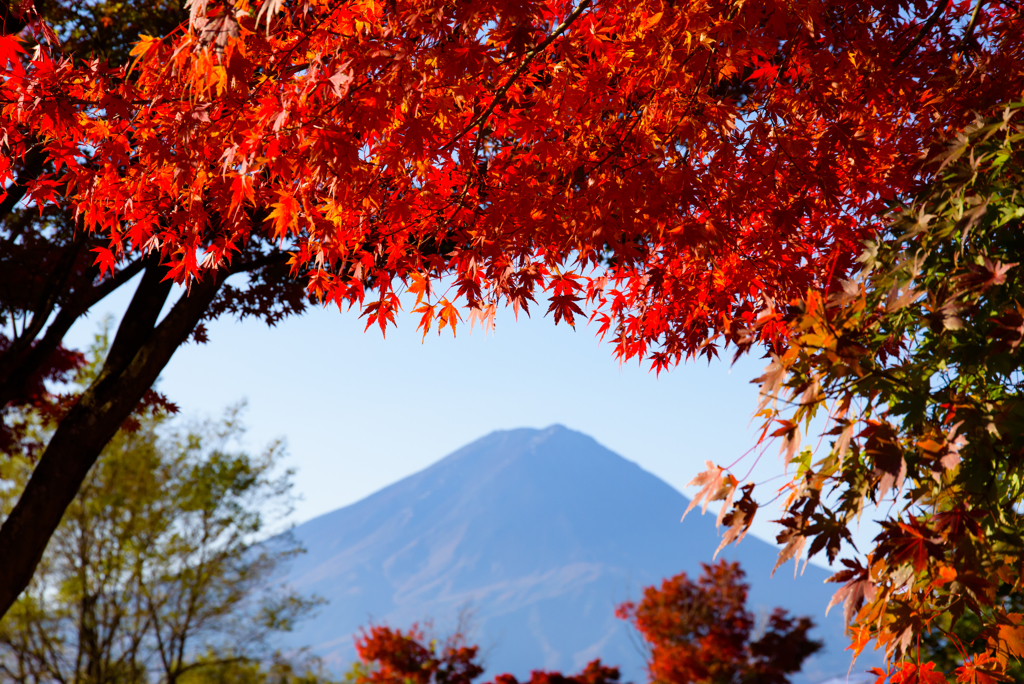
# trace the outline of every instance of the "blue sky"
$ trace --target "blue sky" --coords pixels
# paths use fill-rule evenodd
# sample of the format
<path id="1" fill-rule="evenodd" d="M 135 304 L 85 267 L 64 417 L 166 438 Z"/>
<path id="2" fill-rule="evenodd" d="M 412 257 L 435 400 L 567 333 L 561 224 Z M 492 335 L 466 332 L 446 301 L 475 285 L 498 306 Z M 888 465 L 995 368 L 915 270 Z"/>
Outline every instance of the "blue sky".
<path id="1" fill-rule="evenodd" d="M 301 495 L 293 519 L 299 522 L 356 501 L 386 485 L 427 466 L 465 444 L 496 429 L 546 426 L 556 422 L 587 434 L 692 497 L 695 492 L 684 485 L 710 461 L 729 465 L 753 446 L 757 437 L 751 418 L 757 402 L 757 387 L 751 383 L 767 362 L 748 356 L 730 369 L 728 362 L 690 362 L 658 377 L 637 363 L 619 366 L 609 345 L 598 341 L 593 328 L 580 321 L 575 329 L 542 316 L 543 309 L 515 320 L 511 311 L 499 311 L 493 333 L 461 326 L 457 336 L 429 334 L 422 342 L 412 317 L 401 317 L 384 339 L 377 327 L 364 332 L 364 321 L 351 312 L 315 308 L 272 329 L 257 321 L 236 322 L 228 317 L 210 324 L 210 343 L 180 348 L 163 374 L 160 387 L 190 417 L 220 414 L 227 406 L 246 399 L 249 446 L 254 450 L 278 436 L 287 439 L 297 492 Z M 750 477 L 761 484 L 757 498 L 763 501 L 784 482 L 776 448 L 771 448 L 754 467 Z M 72 332 L 74 340 L 86 340 L 106 312 L 117 316 L 127 300 L 126 296 L 106 301 Z M 769 521 L 778 517 L 775 504 L 761 510 L 751 533 L 771 542 L 778 530 Z M 750 456 L 734 470 L 741 477 L 752 467 Z M 858 542 L 874 535 L 872 525 L 858 534 Z"/>

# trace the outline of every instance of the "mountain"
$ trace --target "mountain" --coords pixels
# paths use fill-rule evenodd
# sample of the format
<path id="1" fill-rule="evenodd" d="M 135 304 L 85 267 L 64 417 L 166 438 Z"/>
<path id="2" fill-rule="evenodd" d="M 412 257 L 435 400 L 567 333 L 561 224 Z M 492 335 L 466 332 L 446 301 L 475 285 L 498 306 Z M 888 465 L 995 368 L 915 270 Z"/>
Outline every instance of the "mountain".
<path id="1" fill-rule="evenodd" d="M 594 657 L 621 667 L 627 681 L 645 682 L 639 640 L 613 612 L 617 603 L 640 596 L 643 588 L 682 571 L 698 576 L 701 562 L 710 562 L 719 541 L 713 518 L 695 512 L 680 522 L 689 500 L 668 484 L 582 434 L 556 425 L 543 430 L 527 429 L 494 432 L 462 448 L 429 467 L 358 502 L 299 525 L 293 532 L 307 550 L 290 568 L 286 581 L 301 592 L 318 594 L 329 601 L 316 617 L 299 624 L 284 646 L 309 646 L 337 671 L 354 659 L 353 634 L 372 621 L 401 627 L 431 619 L 440 635 L 453 627 L 461 610 L 470 610 L 474 627 L 471 636 L 485 653 L 488 677 L 506 671 L 522 677 L 532 669 L 578 670 Z M 828 572 L 811 565 L 796 579 L 790 565 L 769 578 L 778 550 L 773 546 L 751 536 L 718 556 L 741 562 L 751 586 L 748 607 L 764 616 L 777 605 L 814 618 L 827 650 L 807 663 L 799 681 L 814 682 L 847 672 L 849 659 L 839 610 L 823 615 L 835 586 L 823 584 Z M 862 655 L 857 670 L 875 664 Z"/>

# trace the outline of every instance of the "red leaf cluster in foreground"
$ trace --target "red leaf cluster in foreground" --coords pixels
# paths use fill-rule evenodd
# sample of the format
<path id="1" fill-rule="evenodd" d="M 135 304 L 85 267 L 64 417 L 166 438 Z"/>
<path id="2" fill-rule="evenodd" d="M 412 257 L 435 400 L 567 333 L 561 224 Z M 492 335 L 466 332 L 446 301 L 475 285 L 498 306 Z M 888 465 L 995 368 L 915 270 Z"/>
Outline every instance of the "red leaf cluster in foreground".
<path id="1" fill-rule="evenodd" d="M 26 198 L 43 208 L 58 203 L 79 217 L 85 229 L 107 239 L 93 251 L 103 273 L 139 252 L 157 251 L 176 282 L 212 277 L 256 243 L 278 243 L 291 253 L 291 271 L 317 300 L 360 307 L 372 326 L 393 323 L 403 291 L 425 281 L 416 307 L 422 329 L 457 324 L 460 309 L 485 320 L 499 302 L 527 310 L 541 288 L 553 291 L 548 311 L 572 324 L 587 302 L 621 359 L 648 356 L 658 370 L 696 353 L 715 354 L 714 336 L 743 342 L 759 317 L 807 290 L 844 276 L 886 202 L 919 186 L 919 156 L 927 146 L 1022 88 L 1021 16 L 1005 4 L 940 3 L 925 23 L 902 1 L 839 0 L 821 3 L 703 1 L 696 3 L 547 0 L 437 3 L 432 0 L 307 0 L 293 8 L 274 2 L 192 0 L 190 25 L 167 37 L 141 37 L 131 67 L 55 58 L 44 45 L 29 57 L 16 36 L 0 38 L 3 65 L 0 176 L 12 183 L 27 152 L 46 156 L 50 170 L 31 179 Z M 785 332 L 781 322 L 761 324 L 757 334 L 773 339 Z"/>

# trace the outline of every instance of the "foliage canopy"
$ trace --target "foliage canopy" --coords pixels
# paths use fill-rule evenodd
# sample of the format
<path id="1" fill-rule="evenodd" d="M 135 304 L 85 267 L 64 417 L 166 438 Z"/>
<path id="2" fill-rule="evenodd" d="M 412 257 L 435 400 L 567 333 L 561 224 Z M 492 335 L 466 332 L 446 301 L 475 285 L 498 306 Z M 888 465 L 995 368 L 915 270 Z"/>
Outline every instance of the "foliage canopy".
<path id="1" fill-rule="evenodd" d="M 808 557 L 823 550 L 832 561 L 851 538 L 849 528 L 866 509 L 885 510 L 882 530 L 863 562 L 849 559 L 832 580 L 842 584 L 832 604 L 844 603 L 846 619 L 853 622 L 855 653 L 873 638 L 900 667 L 904 681 L 946 680 L 931 664 L 918 662 L 919 640 L 931 629 L 957 651 L 959 682 L 1013 681 L 1006 673 L 1024 657 L 1024 617 L 1020 612 L 1024 558 L 1024 356 L 1024 277 L 1019 266 L 1024 249 L 1024 156 L 1018 104 L 994 119 L 977 121 L 929 158 L 937 180 L 914 201 L 894 211 L 885 232 L 866 246 L 860 274 L 828 297 L 813 290 L 796 304 L 786 322 L 794 334 L 760 379 L 765 435 L 780 440 L 785 460 L 796 468 L 785 489 L 781 563 L 798 557 L 809 541 Z M 743 487 L 740 502 L 731 503 L 740 483 L 716 466 L 699 478 L 705 486 L 697 500 L 727 499 L 722 519 L 731 528 L 722 545 L 743 535 L 757 509 L 751 484 Z M 816 461 L 813 449 L 800 450 L 801 433 L 817 414 L 827 414 L 830 449 Z"/>

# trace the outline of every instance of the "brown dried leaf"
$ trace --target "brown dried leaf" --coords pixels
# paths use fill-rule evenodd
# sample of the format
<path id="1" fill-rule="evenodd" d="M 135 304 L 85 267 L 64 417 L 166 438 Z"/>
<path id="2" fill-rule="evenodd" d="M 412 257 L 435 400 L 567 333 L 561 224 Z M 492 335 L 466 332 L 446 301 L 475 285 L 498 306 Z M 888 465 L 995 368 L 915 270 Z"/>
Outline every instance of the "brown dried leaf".
<path id="1" fill-rule="evenodd" d="M 724 517 L 720 515 L 720 520 L 723 520 L 728 527 L 720 544 L 714 553 L 713 560 L 721 550 L 733 542 L 738 543 L 743 539 L 748 531 L 756 513 L 758 505 L 751 497 L 754 487 L 753 483 L 749 483 L 742 488 L 743 496 Z M 727 506 L 723 506 L 723 513 Z"/>
<path id="2" fill-rule="evenodd" d="M 781 427 L 771 434 L 772 437 L 782 437 L 782 442 L 780 448 L 780 453 L 783 457 L 784 467 L 788 467 L 794 455 L 796 454 L 801 442 L 801 434 L 798 426 L 794 421 L 786 420 L 779 420 Z"/>
<path id="3" fill-rule="evenodd" d="M 701 486 L 702 488 L 692 500 L 683 515 L 682 520 L 697 505 L 702 504 L 702 514 L 706 513 L 709 502 L 728 499 L 723 511 L 728 507 L 738 483 L 735 477 L 726 473 L 725 469 L 715 465 L 710 461 L 706 461 L 707 470 L 699 474 L 685 486 Z M 719 523 L 721 519 L 720 512 Z"/>
<path id="4" fill-rule="evenodd" d="M 771 363 L 766 367 L 763 375 L 752 381 L 761 383 L 759 394 L 759 403 L 756 411 L 759 412 L 767 406 L 769 402 L 778 398 L 778 394 L 786 375 L 784 366 L 778 356 L 773 354 Z"/>
<path id="5" fill-rule="evenodd" d="M 844 581 L 840 579 L 835 579 L 841 575 L 848 578 L 844 585 L 834 594 L 826 609 L 826 616 L 832 607 L 841 603 L 844 607 L 844 624 L 850 624 L 866 600 L 871 601 L 875 594 L 875 586 L 870 582 L 868 568 L 859 567 L 855 570 L 845 571 L 837 574 L 825 581 Z M 851 562 L 844 559 L 844 563 Z"/>
<path id="6" fill-rule="evenodd" d="M 907 465 L 901 448 L 897 441 L 898 437 L 894 428 L 886 422 L 872 422 L 862 434 L 868 437 L 865 447 L 865 453 L 872 461 L 874 465 L 874 476 L 877 480 L 878 491 L 876 501 L 881 501 L 891 489 L 895 488 L 897 492 L 901 489 L 907 470 Z"/>
<path id="7" fill-rule="evenodd" d="M 794 514 L 778 521 L 785 529 L 777 535 L 777 542 L 785 545 L 780 551 L 775 565 L 772 570 L 772 574 L 788 560 L 795 559 L 794 577 L 798 573 L 800 555 L 808 539 L 804 534 L 805 525 L 803 516 Z"/>
<path id="8" fill-rule="evenodd" d="M 850 421 L 843 421 L 845 425 L 840 433 L 839 438 L 835 443 L 833 451 L 838 458 L 840 463 L 842 463 L 849 448 L 853 433 L 854 423 Z"/>

